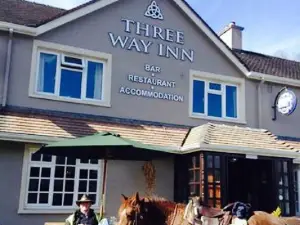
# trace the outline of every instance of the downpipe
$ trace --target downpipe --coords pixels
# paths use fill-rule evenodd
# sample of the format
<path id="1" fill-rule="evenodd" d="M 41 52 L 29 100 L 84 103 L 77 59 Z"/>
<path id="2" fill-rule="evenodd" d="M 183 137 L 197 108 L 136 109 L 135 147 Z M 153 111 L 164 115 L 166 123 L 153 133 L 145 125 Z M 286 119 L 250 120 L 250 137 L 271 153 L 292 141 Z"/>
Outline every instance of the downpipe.
<path id="1" fill-rule="evenodd" d="M 262 76 L 260 83 L 259 82 L 257 90 L 258 92 L 258 127 L 259 129 L 262 128 L 262 117 L 261 119 L 262 115 L 262 86 L 264 83 L 265 82 L 263 77 Z"/>
<path id="2" fill-rule="evenodd" d="M 12 45 L 13 33 L 14 31 L 11 27 L 9 30 L 9 38 L 7 48 L 6 60 L 5 71 L 4 79 L 3 90 L 2 101 L 1 105 L 1 109 L 2 109 L 6 106 L 7 100 L 8 90 L 8 86 L 10 71 L 11 61 L 12 49 Z"/>

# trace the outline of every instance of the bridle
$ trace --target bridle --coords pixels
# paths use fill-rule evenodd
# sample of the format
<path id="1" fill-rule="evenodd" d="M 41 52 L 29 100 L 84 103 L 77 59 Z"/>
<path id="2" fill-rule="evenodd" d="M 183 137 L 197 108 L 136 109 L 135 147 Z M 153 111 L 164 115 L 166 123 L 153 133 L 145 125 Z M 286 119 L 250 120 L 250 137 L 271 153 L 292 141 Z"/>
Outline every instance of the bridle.
<path id="1" fill-rule="evenodd" d="M 134 211 L 134 219 L 132 220 L 132 224 L 134 225 L 138 225 L 138 219 L 143 220 L 144 218 L 144 217 L 139 211 L 138 213 L 137 207 L 133 207 Z M 145 212 L 147 212 L 147 209 L 145 209 Z"/>

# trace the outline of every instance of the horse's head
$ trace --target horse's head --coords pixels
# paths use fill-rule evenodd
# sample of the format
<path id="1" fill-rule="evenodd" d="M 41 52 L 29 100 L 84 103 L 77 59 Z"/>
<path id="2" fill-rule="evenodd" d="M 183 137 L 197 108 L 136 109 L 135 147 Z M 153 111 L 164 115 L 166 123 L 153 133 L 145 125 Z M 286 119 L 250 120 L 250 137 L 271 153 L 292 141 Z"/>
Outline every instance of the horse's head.
<path id="1" fill-rule="evenodd" d="M 147 212 L 147 209 L 146 204 L 144 198 L 140 198 L 138 191 L 137 193 L 130 197 L 126 197 L 126 196 L 122 194 L 122 198 L 121 199 L 122 203 L 119 209 L 118 216 L 119 216 L 119 220 L 118 225 L 145 225 L 146 223 L 145 217 Z"/>
<path id="2" fill-rule="evenodd" d="M 190 214 L 192 214 L 195 220 L 200 219 L 202 215 L 201 216 L 201 211 L 203 204 L 203 202 L 202 202 L 200 197 L 199 196 L 195 196 L 193 197 L 192 197 L 189 204 L 191 205 L 191 210 Z"/>

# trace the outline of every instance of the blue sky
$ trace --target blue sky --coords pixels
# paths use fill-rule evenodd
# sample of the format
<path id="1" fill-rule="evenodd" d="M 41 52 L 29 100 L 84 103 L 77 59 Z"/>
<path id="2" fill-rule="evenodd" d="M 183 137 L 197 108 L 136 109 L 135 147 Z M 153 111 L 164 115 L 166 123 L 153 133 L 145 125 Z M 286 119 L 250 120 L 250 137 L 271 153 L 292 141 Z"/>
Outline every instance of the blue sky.
<path id="1" fill-rule="evenodd" d="M 286 58 L 300 60 L 300 10 L 300 0 L 289 0 L 285 1 L 281 0 L 186 0 L 195 10 L 211 27 L 216 33 L 220 32 L 230 21 L 235 21 L 237 25 L 243 26 L 245 28 L 243 32 L 243 49 L 274 55 Z M 89 0 L 35 0 L 33 1 L 64 8 L 69 9 L 83 3 Z"/>

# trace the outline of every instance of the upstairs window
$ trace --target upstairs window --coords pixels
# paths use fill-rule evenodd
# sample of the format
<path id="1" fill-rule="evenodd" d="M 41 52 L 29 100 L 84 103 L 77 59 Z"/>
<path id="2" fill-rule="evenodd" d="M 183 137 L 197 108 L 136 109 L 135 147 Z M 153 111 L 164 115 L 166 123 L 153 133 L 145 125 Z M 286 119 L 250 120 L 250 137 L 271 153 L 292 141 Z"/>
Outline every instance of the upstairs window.
<path id="1" fill-rule="evenodd" d="M 37 68 L 35 72 L 33 72 L 35 79 L 34 89 L 31 93 L 31 96 L 36 97 L 42 97 L 57 100 L 93 104 L 109 106 L 110 98 L 110 57 L 103 57 L 100 52 L 98 57 L 93 56 L 96 54 L 89 55 L 89 51 L 86 51 L 86 54 L 82 54 L 82 50 L 78 50 L 72 47 L 67 47 L 66 51 L 58 47 L 59 51 L 52 49 L 51 50 L 38 46 L 36 49 L 36 60 Z"/>
<path id="2" fill-rule="evenodd" d="M 203 73 L 198 73 L 191 76 L 191 83 L 190 87 L 191 91 L 190 108 L 190 113 L 192 117 L 205 118 L 215 120 L 234 120 L 236 121 L 244 119 L 243 110 L 244 105 L 241 101 L 244 90 L 244 86 L 242 80 L 235 78 L 231 78 L 231 83 L 229 77 L 220 76 Z"/>

